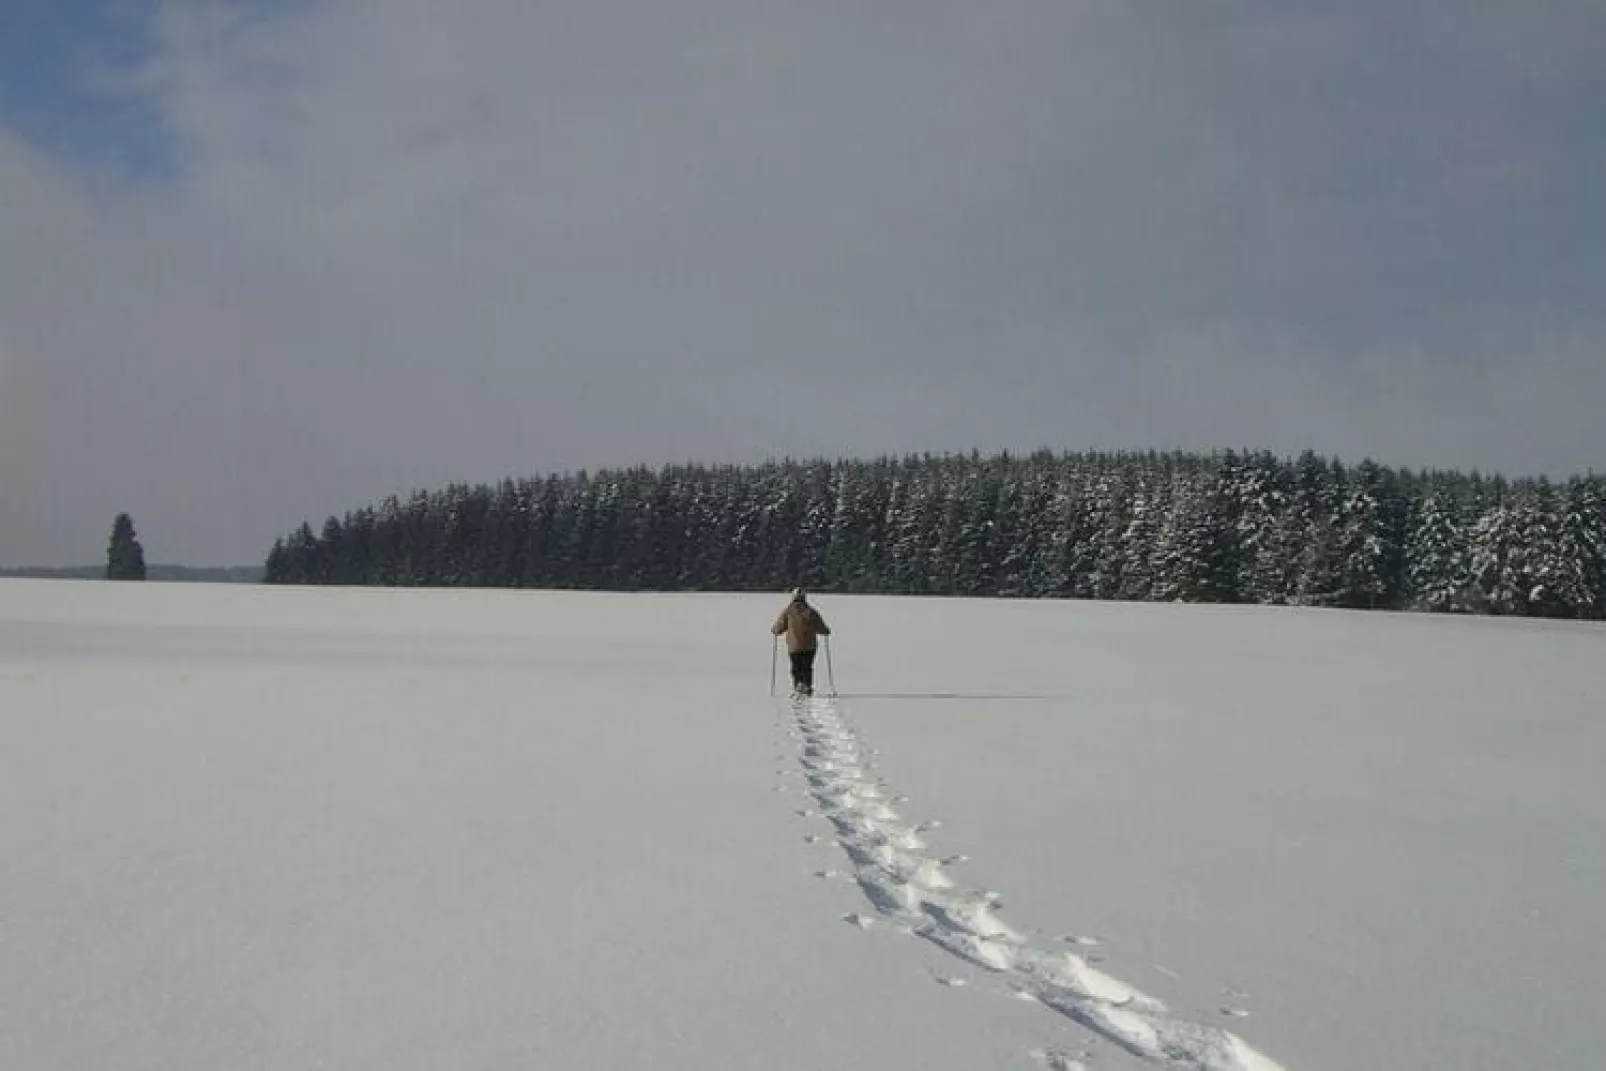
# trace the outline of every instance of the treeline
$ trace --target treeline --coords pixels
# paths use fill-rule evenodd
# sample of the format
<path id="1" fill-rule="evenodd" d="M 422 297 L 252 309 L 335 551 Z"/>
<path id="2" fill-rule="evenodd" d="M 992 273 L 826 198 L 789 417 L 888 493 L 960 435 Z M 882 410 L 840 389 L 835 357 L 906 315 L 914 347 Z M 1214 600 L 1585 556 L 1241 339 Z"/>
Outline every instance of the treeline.
<path id="1" fill-rule="evenodd" d="M 1232 451 L 1209 455 L 1179 453 L 963 456 L 603 471 L 420 492 L 300 529 L 275 544 L 266 562 L 266 582 L 378 585 L 491 586 L 633 590 L 779 590 L 795 585 L 845 592 L 1263 603 L 1591 618 L 1606 618 L 1606 482 L 1595 476 L 1553 482 L 1391 469 L 1368 461 L 1352 466 L 1307 453 L 1297 459 Z"/>

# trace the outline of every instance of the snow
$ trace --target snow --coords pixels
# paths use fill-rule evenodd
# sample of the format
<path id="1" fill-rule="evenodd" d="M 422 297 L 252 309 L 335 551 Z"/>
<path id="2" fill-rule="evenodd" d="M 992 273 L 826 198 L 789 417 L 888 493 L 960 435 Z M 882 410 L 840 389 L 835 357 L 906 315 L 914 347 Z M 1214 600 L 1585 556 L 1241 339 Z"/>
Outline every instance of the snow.
<path id="1" fill-rule="evenodd" d="M 1606 627 L 1560 623 L 1271 609 L 823 597 L 840 699 L 770 700 L 768 630 L 779 597 L 329 589 L 0 581 L 0 1066 L 21 1068 L 436 1067 L 1227 1068 L 1597 1068 L 1606 1027 L 1592 1006 L 1606 990 L 1606 726 Z"/>

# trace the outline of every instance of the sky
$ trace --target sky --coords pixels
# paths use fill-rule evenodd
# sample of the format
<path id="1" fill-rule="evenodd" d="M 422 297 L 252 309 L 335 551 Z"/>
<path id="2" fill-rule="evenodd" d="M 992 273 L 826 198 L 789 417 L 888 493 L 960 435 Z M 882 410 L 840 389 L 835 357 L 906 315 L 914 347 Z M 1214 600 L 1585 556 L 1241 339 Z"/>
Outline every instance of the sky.
<path id="1" fill-rule="evenodd" d="M 1131 3 L 1121 0 L 676 1 L 529 0 L 7 0 L 0 8 L 0 566 L 102 561 L 114 514 L 131 512 L 150 560 L 198 565 L 260 562 L 277 535 L 409 489 L 622 464 L 1006 449 L 1267 448 L 1397 464 L 1560 476 L 1606 465 L 1606 6 L 1594 0 Z"/>

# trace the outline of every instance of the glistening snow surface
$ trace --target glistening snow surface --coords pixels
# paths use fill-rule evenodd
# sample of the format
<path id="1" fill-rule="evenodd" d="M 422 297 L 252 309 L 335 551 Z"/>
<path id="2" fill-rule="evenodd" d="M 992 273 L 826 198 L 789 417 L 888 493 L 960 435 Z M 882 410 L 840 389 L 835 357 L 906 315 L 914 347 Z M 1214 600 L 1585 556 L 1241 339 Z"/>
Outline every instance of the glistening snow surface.
<path id="1" fill-rule="evenodd" d="M 67 1069 L 655 1067 L 942 1068 L 1598 1068 L 1606 1026 L 1594 1008 L 1606 990 L 1605 629 L 1576 625 L 1257 609 L 821 597 L 832 626 L 838 702 L 767 698 L 773 598 L 260 588 L 0 581 L 0 1067 Z"/>

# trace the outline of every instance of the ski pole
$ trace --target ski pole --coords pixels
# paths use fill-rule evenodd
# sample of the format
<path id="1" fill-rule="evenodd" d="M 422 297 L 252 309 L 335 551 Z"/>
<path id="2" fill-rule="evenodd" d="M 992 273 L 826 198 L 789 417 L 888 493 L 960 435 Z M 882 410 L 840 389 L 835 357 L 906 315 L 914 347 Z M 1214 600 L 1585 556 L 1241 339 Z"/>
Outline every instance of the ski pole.
<path id="1" fill-rule="evenodd" d="M 770 684 L 770 695 L 772 698 L 775 694 L 776 678 L 776 671 L 778 652 L 778 639 L 772 642 L 772 658 Z"/>
<path id="2" fill-rule="evenodd" d="M 837 693 L 834 681 L 834 670 L 832 662 L 830 638 L 826 635 L 824 642 L 828 674 L 828 682 L 831 696 L 835 698 Z"/>

